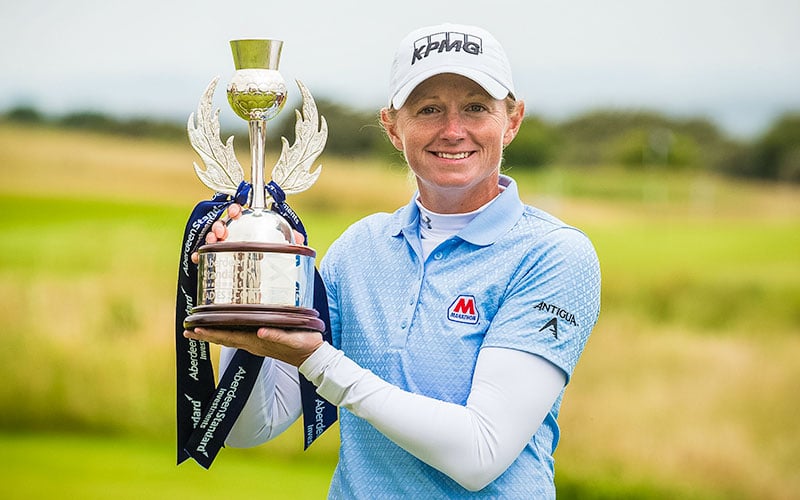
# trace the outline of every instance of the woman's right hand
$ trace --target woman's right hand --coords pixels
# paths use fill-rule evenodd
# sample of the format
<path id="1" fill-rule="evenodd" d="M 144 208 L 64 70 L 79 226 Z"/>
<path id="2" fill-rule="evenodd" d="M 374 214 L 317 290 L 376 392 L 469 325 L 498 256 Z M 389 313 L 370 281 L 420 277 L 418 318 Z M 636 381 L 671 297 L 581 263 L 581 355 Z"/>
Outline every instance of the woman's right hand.
<path id="1" fill-rule="evenodd" d="M 208 244 L 224 241 L 228 238 L 228 227 L 226 221 L 231 220 L 235 220 L 241 217 L 243 209 L 241 205 L 234 203 L 227 208 L 227 217 L 214 222 L 206 236 L 205 241 Z M 303 235 L 294 229 L 293 233 L 295 244 L 302 245 L 304 241 Z M 191 259 L 194 264 L 199 264 L 199 256 L 198 252 L 192 252 Z"/>
<path id="2" fill-rule="evenodd" d="M 228 236 L 228 228 L 225 220 L 220 219 L 214 222 L 206 236 L 205 241 L 208 244 L 224 241 Z M 240 217 L 242 213 L 242 206 L 233 202 L 227 209 L 227 216 L 226 220 L 234 220 Z M 199 256 L 198 252 L 192 252 L 191 259 L 194 264 L 199 263 Z"/>

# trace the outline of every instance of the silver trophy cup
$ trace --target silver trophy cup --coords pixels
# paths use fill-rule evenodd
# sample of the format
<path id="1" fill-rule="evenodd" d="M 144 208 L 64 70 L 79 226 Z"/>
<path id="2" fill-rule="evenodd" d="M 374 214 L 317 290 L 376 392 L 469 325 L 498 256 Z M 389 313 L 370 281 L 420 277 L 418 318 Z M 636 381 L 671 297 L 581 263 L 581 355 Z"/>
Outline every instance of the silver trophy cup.
<path id="1" fill-rule="evenodd" d="M 266 123 L 280 112 L 286 102 L 287 88 L 278 68 L 282 42 L 277 40 L 235 40 L 230 42 L 236 70 L 227 88 L 228 101 L 235 114 L 248 121 L 251 153 L 251 195 L 241 217 L 228 222 L 229 236 L 224 242 L 203 245 L 198 249 L 199 256 L 197 302 L 184 322 L 185 328 L 206 327 L 233 329 L 250 329 L 266 326 L 324 331 L 325 326 L 313 308 L 315 250 L 296 244 L 292 227 L 281 215 L 267 207 L 275 202 L 265 191 L 265 165 Z M 212 112 L 212 100 L 218 77 L 208 87 L 195 114 L 190 116 L 187 128 L 192 145 L 203 160 L 205 168 L 194 165 L 198 178 L 215 191 L 234 195 L 243 179 L 243 172 L 233 151 L 233 137 L 223 145 L 219 136 L 218 110 Z M 284 137 L 281 155 L 272 172 L 272 179 L 287 195 L 304 191 L 316 181 L 322 168 L 310 169 L 326 143 L 327 127 L 324 118 L 319 116 L 313 99 L 305 87 L 297 81 L 303 100 L 303 113 L 297 112 L 296 139 L 292 147 Z"/>

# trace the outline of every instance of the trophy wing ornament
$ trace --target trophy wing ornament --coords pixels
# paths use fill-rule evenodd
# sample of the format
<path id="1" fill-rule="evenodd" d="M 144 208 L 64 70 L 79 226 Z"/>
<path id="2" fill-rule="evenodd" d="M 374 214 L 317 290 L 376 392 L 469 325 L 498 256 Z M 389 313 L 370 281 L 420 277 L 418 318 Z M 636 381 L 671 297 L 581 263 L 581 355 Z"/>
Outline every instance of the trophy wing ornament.
<path id="1" fill-rule="evenodd" d="M 325 118 L 319 115 L 315 102 L 310 92 L 298 79 L 297 84 L 302 96 L 302 113 L 296 110 L 295 141 L 290 147 L 287 138 L 282 137 L 282 150 L 278 160 L 272 171 L 272 180 L 279 185 L 286 194 L 294 194 L 307 190 L 315 183 L 321 172 L 321 165 L 312 171 L 313 164 L 321 153 L 326 143 L 328 130 Z"/>
<path id="2" fill-rule="evenodd" d="M 212 98 L 220 77 L 216 77 L 207 87 L 201 99 L 196 112 L 191 114 L 188 120 L 187 129 L 191 145 L 201 158 L 205 167 L 201 168 L 194 162 L 194 168 L 197 175 L 204 184 L 216 192 L 235 196 L 238 187 L 244 178 L 244 172 L 235 155 L 233 144 L 234 137 L 230 136 L 224 145 L 220 140 L 219 109 L 212 111 Z"/>

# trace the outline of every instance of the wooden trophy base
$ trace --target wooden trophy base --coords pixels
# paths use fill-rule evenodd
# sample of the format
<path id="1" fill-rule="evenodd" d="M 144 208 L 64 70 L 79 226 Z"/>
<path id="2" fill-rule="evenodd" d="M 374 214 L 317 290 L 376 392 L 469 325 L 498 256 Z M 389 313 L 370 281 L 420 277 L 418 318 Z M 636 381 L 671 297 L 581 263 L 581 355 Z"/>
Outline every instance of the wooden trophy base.
<path id="1" fill-rule="evenodd" d="M 184 321 L 183 328 L 190 329 L 198 327 L 229 330 L 256 330 L 261 327 L 272 327 L 286 329 L 292 329 L 311 330 L 321 332 L 325 332 L 325 325 L 316 310 L 307 308 L 286 306 L 276 306 L 272 307 L 249 305 L 216 305 L 197 306 L 192 309 L 192 313 Z"/>

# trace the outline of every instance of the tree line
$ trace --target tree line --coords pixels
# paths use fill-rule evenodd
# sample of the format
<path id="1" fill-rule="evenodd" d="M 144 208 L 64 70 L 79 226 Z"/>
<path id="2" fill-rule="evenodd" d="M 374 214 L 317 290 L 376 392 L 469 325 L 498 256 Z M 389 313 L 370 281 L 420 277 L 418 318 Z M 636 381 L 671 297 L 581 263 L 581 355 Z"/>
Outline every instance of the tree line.
<path id="1" fill-rule="evenodd" d="M 653 111 L 629 110 L 595 110 L 558 122 L 531 115 L 526 117 L 517 137 L 505 151 L 504 161 L 509 167 L 534 169 L 549 164 L 580 165 L 586 166 L 620 164 L 633 168 L 656 166 L 672 169 L 692 169 L 713 171 L 733 176 L 800 183 L 800 112 L 788 112 L 775 120 L 763 134 L 749 140 L 737 140 L 729 137 L 707 118 L 677 118 Z M 83 111 L 55 117 L 46 116 L 32 106 L 17 106 L 1 115 L 6 122 L 31 123 L 139 137 L 158 138 L 168 140 L 186 140 L 186 124 L 173 121 L 144 118 L 120 119 L 99 112 Z M 360 111 L 319 98 L 316 104 L 328 123 L 329 133 L 325 154 L 355 157 L 391 154 L 394 150 L 379 124 L 377 112 Z M 294 118 L 292 113 L 282 113 L 276 122 L 271 122 L 270 136 L 294 140 Z M 235 142 L 241 147 L 248 145 L 245 129 L 228 135 L 238 136 Z"/>

